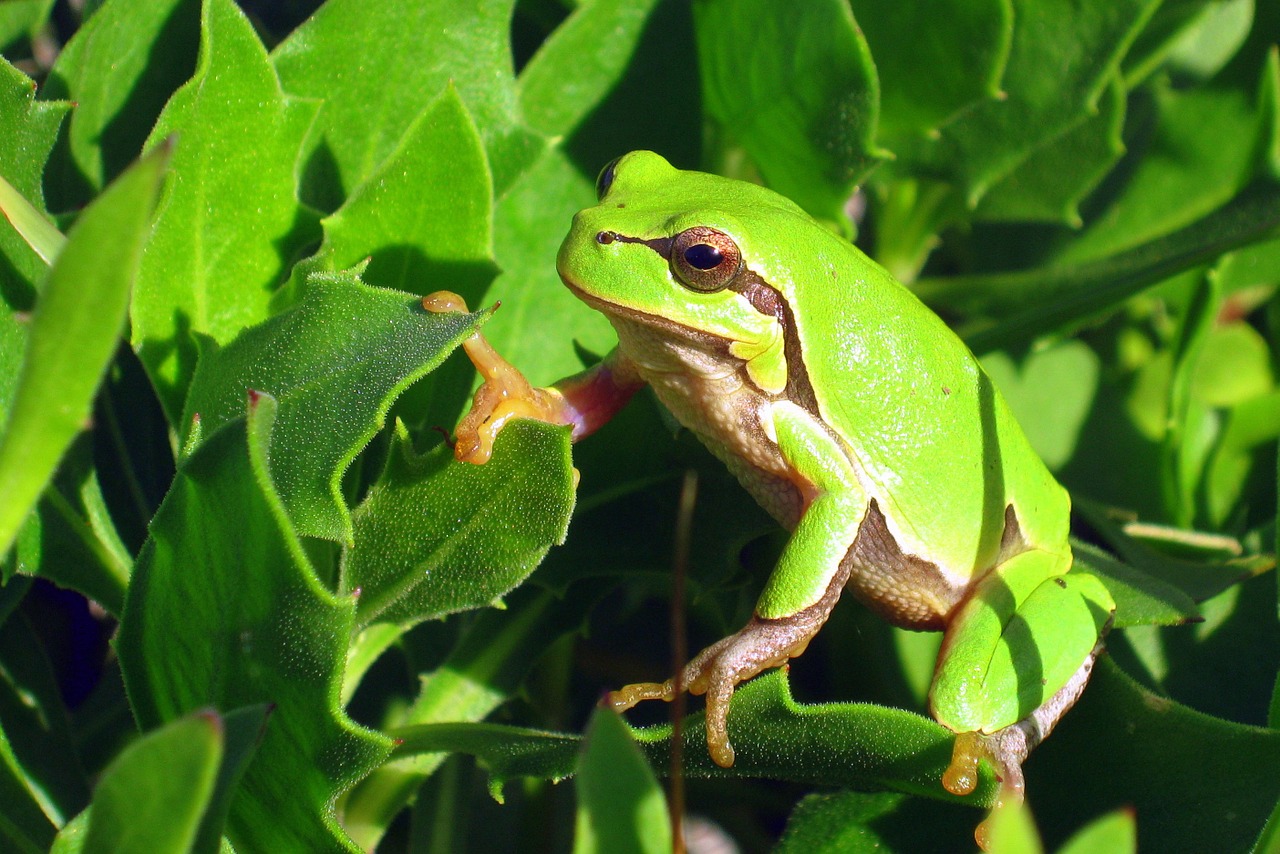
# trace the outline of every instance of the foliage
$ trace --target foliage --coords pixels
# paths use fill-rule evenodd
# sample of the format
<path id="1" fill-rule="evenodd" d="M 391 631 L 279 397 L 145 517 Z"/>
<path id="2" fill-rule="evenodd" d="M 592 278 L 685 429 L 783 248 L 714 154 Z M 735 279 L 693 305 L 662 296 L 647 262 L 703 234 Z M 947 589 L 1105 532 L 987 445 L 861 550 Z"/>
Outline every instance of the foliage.
<path id="1" fill-rule="evenodd" d="M 455 348 L 478 328 L 539 385 L 576 371 L 612 347 L 612 329 L 558 283 L 553 260 L 571 214 L 592 202 L 599 167 L 632 148 L 774 187 L 856 242 L 953 323 L 982 359 L 1038 450 L 1074 496 L 1077 561 L 1104 578 L 1119 604 L 1115 631 L 1085 697 L 1027 764 L 1030 814 L 1001 812 L 991 837 L 998 850 L 1133 850 L 1274 850 L 1280 818 L 1280 627 L 1275 584 L 1280 240 L 1280 5 L 1256 0 L 815 0 L 797 5 L 750 0 L 307 0 L 278 4 L 225 0 L 0 2 L 0 538 L 0 846 L 8 850 L 661 850 L 672 837 L 653 782 L 681 757 L 690 809 L 752 851 L 965 848 L 995 786 L 959 800 L 940 788 L 951 737 L 922 713 L 938 639 L 891 629 L 855 603 L 842 604 L 805 657 L 740 689 L 729 720 L 739 760 L 729 771 L 710 764 L 697 711 L 673 734 L 664 708 L 635 710 L 637 752 L 614 717 L 589 711 L 602 690 L 671 671 L 666 603 L 672 568 L 687 556 L 691 645 L 712 642 L 744 622 L 782 538 L 717 462 L 643 396 L 572 454 L 565 431 L 523 422 L 504 431 L 490 465 L 456 464 L 439 434 L 463 413 L 474 378 Z M 688 555 L 672 555 L 684 470 L 698 474 Z M 431 314 L 418 297 L 445 288 L 494 313 Z"/>

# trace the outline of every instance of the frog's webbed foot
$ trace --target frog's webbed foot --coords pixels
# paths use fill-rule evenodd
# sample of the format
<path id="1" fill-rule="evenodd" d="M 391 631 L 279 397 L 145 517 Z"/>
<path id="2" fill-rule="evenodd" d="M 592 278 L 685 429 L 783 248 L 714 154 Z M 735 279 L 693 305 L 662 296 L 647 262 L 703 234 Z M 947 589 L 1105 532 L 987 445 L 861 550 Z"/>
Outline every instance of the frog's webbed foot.
<path id="1" fill-rule="evenodd" d="M 475 394 L 471 408 L 457 426 L 454 454 L 459 461 L 483 464 L 491 457 L 496 436 L 512 418 L 529 418 L 556 424 L 569 424 L 563 397 L 554 389 L 533 387 L 520 371 L 498 353 L 480 333 L 476 332 L 461 345 L 484 381 Z M 448 291 L 440 291 L 422 298 L 424 309 L 435 312 L 467 312 L 467 307 L 461 297 Z"/>
<path id="2" fill-rule="evenodd" d="M 725 768 L 733 766 L 735 754 L 727 733 L 727 717 L 730 701 L 737 685 L 768 669 L 781 665 L 802 654 L 825 622 L 838 597 L 845 578 L 841 575 L 819 602 L 789 617 L 778 619 L 753 618 L 743 629 L 705 649 L 684 667 L 679 675 L 662 683 L 642 683 L 629 685 L 606 695 L 603 702 L 618 711 L 624 711 L 644 700 L 658 699 L 670 702 L 682 691 L 706 697 L 706 725 L 708 749 L 714 762 Z"/>

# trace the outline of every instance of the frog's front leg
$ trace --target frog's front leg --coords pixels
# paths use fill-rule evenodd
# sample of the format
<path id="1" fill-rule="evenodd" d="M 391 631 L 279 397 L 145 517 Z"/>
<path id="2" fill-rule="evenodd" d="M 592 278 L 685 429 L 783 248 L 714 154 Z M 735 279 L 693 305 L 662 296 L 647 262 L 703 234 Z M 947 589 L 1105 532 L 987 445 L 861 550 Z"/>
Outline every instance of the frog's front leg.
<path id="1" fill-rule="evenodd" d="M 995 808 L 1023 800 L 1022 762 L 1081 695 L 1114 613 L 1114 602 L 1102 582 L 1085 572 L 1066 573 L 1071 555 L 1065 548 L 1061 551 L 1030 549 L 1008 558 L 985 576 L 948 625 L 929 698 L 934 718 L 958 734 L 952 760 L 943 778 L 944 788 L 956 795 L 970 794 L 976 786 L 978 762 L 985 758 L 993 764 L 1001 786 Z M 982 843 L 986 831 L 980 825 L 977 836 Z"/>
<path id="2" fill-rule="evenodd" d="M 479 331 L 464 341 L 462 347 L 484 381 L 473 397 L 473 405 L 456 427 L 455 457 L 461 461 L 482 465 L 490 459 L 498 433 L 514 418 L 527 418 L 571 427 L 574 442 L 592 433 L 616 414 L 644 383 L 632 363 L 616 350 L 595 366 L 543 388 L 533 387 L 519 370 L 498 353 Z M 442 313 L 468 311 L 465 302 L 456 293 L 441 291 L 423 297 L 422 304 L 426 310 Z"/>
<path id="3" fill-rule="evenodd" d="M 732 766 L 735 755 L 726 728 L 730 700 L 737 684 L 801 654 L 826 621 L 848 578 L 849 568 L 844 565 L 869 501 L 843 448 L 820 423 L 794 403 L 784 402 L 772 405 L 767 424 L 802 496 L 803 512 L 757 604 L 755 615 L 742 630 L 707 648 L 682 669 L 679 679 L 630 685 L 609 694 L 604 701 L 620 712 L 648 699 L 674 700 L 678 690 L 706 696 L 706 728 L 709 753 L 722 768 Z"/>

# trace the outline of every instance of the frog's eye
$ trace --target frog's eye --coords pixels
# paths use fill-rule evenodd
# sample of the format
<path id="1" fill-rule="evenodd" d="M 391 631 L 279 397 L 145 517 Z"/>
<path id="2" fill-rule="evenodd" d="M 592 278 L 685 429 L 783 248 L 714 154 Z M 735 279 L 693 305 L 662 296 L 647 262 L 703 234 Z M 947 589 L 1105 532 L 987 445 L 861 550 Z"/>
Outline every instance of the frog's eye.
<path id="1" fill-rule="evenodd" d="M 601 171 L 598 176 L 596 183 L 597 201 L 602 201 L 614 181 L 617 165 L 622 157 L 618 157 L 609 162 Z"/>
<path id="2" fill-rule="evenodd" d="M 710 293 L 721 290 L 729 286 L 739 273 L 742 265 L 742 256 L 737 244 L 728 234 L 708 226 L 698 226 L 686 230 L 675 236 L 672 242 L 670 261 L 674 273 L 683 284 L 693 290 Z"/>

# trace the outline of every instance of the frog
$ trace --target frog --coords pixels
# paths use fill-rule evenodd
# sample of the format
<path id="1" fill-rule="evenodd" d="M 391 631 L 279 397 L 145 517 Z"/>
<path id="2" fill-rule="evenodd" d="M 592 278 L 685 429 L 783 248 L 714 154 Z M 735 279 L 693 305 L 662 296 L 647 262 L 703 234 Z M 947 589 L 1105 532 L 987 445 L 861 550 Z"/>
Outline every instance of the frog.
<path id="1" fill-rule="evenodd" d="M 605 166 L 597 181 L 597 204 L 577 213 L 557 255 L 557 271 L 569 291 L 611 321 L 619 343 L 599 364 L 547 387 L 535 388 L 477 333 L 463 345 L 485 380 L 457 431 L 456 458 L 483 464 L 502 426 L 521 416 L 566 425 L 577 442 L 606 422 L 646 385 L 681 425 L 695 435 L 775 520 L 790 534 L 745 626 L 702 651 L 666 682 L 630 684 L 608 694 L 605 703 L 622 712 L 645 700 L 671 701 L 681 691 L 704 696 L 707 746 L 714 763 L 727 768 L 736 761 L 726 722 L 736 686 L 803 653 L 846 592 L 897 627 L 944 633 L 927 701 L 933 718 L 957 737 L 940 784 L 955 796 L 974 792 L 984 758 L 999 780 L 996 808 L 1024 799 L 1023 762 L 1081 695 L 1114 617 L 1115 602 L 1100 578 L 1072 566 L 1069 494 L 1043 463 L 977 358 L 943 320 L 859 248 L 785 197 L 757 184 L 675 167 L 654 151 L 634 151 Z M 432 311 L 466 310 L 451 294 L 423 298 Z"/>

